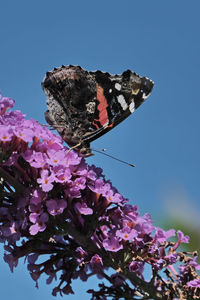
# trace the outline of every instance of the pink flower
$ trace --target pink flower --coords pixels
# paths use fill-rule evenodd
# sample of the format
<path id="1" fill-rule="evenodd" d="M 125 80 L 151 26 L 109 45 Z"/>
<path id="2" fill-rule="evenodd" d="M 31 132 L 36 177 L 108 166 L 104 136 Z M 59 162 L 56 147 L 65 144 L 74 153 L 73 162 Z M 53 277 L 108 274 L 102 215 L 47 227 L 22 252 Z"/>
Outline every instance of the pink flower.
<path id="1" fill-rule="evenodd" d="M 43 232 L 46 228 L 46 223 L 48 220 L 48 214 L 46 213 L 42 213 L 41 215 L 36 218 L 36 223 L 34 225 L 30 226 L 30 227 L 29 231 L 31 235 L 35 235 L 39 232 Z"/>
<path id="2" fill-rule="evenodd" d="M 41 178 L 38 178 L 37 181 L 40 185 L 40 186 L 44 192 L 48 192 L 49 191 L 53 188 L 53 184 L 52 183 L 55 179 L 55 178 L 54 174 L 50 174 L 49 176 L 49 171 L 47 170 L 42 170 L 41 173 Z"/>
<path id="3" fill-rule="evenodd" d="M 113 237 L 109 237 L 111 238 L 108 238 L 103 241 L 103 245 L 106 250 L 109 251 L 113 252 L 117 252 L 121 249 L 123 248 L 122 243 L 121 245 L 118 239 L 119 238 Z"/>
<path id="4" fill-rule="evenodd" d="M 46 202 L 47 209 L 49 213 L 50 214 L 54 216 L 57 215 L 62 214 L 64 210 L 67 206 L 67 204 L 65 200 L 64 199 L 58 200 L 51 199 Z"/>
<path id="5" fill-rule="evenodd" d="M 32 130 L 28 128 L 23 128 L 23 127 L 21 128 L 17 128 L 14 130 L 14 134 L 20 139 L 26 142 L 32 142 L 34 135 L 34 134 L 33 130 Z"/>
<path id="6" fill-rule="evenodd" d="M 11 141 L 13 136 L 13 132 L 11 128 L 8 126 L 0 125 L 0 141 L 5 142 Z"/>
<path id="7" fill-rule="evenodd" d="M 80 214 L 86 215 L 90 215 L 93 214 L 93 210 L 86 205 L 87 204 L 83 202 L 79 203 L 81 202 L 77 202 L 75 206 L 77 210 Z"/>
<path id="8" fill-rule="evenodd" d="M 47 161 L 49 165 L 54 166 L 62 165 L 64 163 L 65 155 L 64 151 L 60 150 L 61 151 L 56 151 L 53 149 L 49 149 L 47 152 L 48 157 Z"/>
<path id="9" fill-rule="evenodd" d="M 134 230 L 130 230 L 130 228 L 124 228 L 121 230 L 117 230 L 116 232 L 116 236 L 124 240 L 132 240 L 138 236 L 138 232 L 137 231 L 133 229 Z"/>

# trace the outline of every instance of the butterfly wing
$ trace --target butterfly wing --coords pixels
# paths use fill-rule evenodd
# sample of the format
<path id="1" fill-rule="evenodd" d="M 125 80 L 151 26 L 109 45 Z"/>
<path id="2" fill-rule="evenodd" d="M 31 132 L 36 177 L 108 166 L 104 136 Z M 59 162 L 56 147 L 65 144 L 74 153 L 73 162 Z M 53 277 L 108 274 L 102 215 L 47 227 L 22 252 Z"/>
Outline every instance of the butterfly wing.
<path id="1" fill-rule="evenodd" d="M 120 75 L 113 75 L 99 71 L 93 72 L 88 72 L 77 66 L 70 65 L 59 68 L 47 73 L 42 83 L 42 87 L 47 97 L 47 102 L 48 110 L 45 114 L 46 119 L 49 124 L 55 127 L 62 137 L 70 146 L 74 146 L 80 143 L 80 149 L 85 143 L 89 148 L 89 143 L 106 133 L 125 119 L 141 105 L 150 94 L 153 87 L 153 82 L 149 79 L 145 77 L 141 77 L 129 70 Z"/>
<path id="2" fill-rule="evenodd" d="M 135 73 L 128 70 L 119 75 L 112 75 L 108 73 L 104 73 L 99 71 L 89 73 L 94 76 L 97 84 L 97 90 L 96 94 L 97 104 L 95 113 L 95 117 L 92 123 L 97 129 L 89 135 L 84 138 L 89 140 L 89 142 L 94 140 L 101 136 L 116 126 L 130 115 L 147 99 L 151 92 L 154 84 L 152 80 L 151 80 L 146 77 L 141 77 Z"/>

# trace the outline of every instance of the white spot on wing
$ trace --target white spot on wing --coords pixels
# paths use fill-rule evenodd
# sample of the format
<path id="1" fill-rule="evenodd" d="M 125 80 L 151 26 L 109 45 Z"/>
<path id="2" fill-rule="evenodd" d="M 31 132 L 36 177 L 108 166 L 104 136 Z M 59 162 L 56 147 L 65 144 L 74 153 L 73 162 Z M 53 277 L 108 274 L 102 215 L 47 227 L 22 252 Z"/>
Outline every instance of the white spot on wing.
<path id="1" fill-rule="evenodd" d="M 142 97 L 144 100 L 148 98 L 149 95 L 146 95 L 144 92 L 142 96 Z"/>
<path id="2" fill-rule="evenodd" d="M 117 84 L 116 82 L 115 87 L 119 92 L 121 89 L 121 85 L 118 83 Z"/>
<path id="3" fill-rule="evenodd" d="M 129 109 L 132 114 L 135 110 L 135 103 L 133 102 L 131 102 L 130 106 L 129 104 Z"/>
<path id="4" fill-rule="evenodd" d="M 112 93 L 112 89 L 109 89 L 109 93 Z"/>
<path id="5" fill-rule="evenodd" d="M 123 95 L 119 95 L 117 98 L 117 99 L 121 106 L 123 110 L 125 110 L 129 107 L 128 106 Z"/>

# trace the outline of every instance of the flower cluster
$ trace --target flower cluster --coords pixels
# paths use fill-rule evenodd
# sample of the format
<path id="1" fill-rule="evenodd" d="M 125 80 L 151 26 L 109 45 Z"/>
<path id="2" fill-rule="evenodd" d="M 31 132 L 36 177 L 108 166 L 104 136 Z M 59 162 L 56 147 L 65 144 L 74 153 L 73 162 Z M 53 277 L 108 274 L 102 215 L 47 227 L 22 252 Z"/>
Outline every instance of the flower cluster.
<path id="1" fill-rule="evenodd" d="M 155 299 L 172 299 L 179 298 L 181 293 L 183 299 L 193 299 L 200 296 L 200 280 L 196 272 L 200 268 L 196 261 L 196 253 L 188 255 L 177 250 L 180 244 L 189 242 L 189 237 L 183 235 L 181 231 L 170 230 L 166 231 L 153 225 L 149 215 L 140 216 L 136 206 L 130 205 L 103 175 L 101 169 L 94 166 L 89 166 L 79 154 L 63 146 L 61 138 L 52 133 L 47 127 L 43 127 L 34 120 L 26 120 L 24 115 L 19 111 L 7 111 L 14 106 L 14 100 L 0 96 L 0 203 L 0 240 L 4 245 L 5 252 L 4 258 L 12 271 L 17 265 L 20 257 L 26 257 L 28 262 L 28 271 L 37 284 L 40 276 L 44 273 L 48 276 L 47 283 L 51 283 L 55 279 L 57 274 L 61 272 L 60 281 L 57 287 L 53 288 L 53 295 L 74 293 L 71 286 L 72 280 L 78 278 L 85 281 L 92 275 L 97 275 L 101 279 L 106 279 L 110 284 L 109 288 L 100 283 L 100 291 L 88 290 L 92 295 L 92 299 L 106 299 L 111 296 L 117 299 L 122 295 L 128 298 L 136 296 L 140 299 L 149 297 Z M 145 279 L 146 266 L 151 267 L 152 277 L 150 282 Z M 50 255 L 48 259 L 37 264 L 37 260 L 45 254 Z M 109 277 L 107 273 L 108 268 L 113 270 L 113 275 Z M 169 241 L 169 238 L 177 236 L 177 241 Z M 127 280 L 133 284 L 134 289 L 128 285 Z M 165 277 L 160 275 L 160 271 L 165 272 Z M 175 265 L 179 261 L 179 268 Z"/>

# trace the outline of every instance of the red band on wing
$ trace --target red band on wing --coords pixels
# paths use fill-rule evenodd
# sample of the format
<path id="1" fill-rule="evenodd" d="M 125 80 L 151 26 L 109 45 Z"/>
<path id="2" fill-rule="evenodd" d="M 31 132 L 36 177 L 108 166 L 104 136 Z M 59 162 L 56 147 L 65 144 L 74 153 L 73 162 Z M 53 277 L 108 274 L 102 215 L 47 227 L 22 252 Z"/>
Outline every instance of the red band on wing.
<path id="1" fill-rule="evenodd" d="M 107 108 L 108 106 L 107 101 L 104 95 L 104 91 L 102 87 L 98 85 L 97 86 L 97 99 L 99 102 L 97 109 L 98 109 L 99 113 L 99 120 L 98 120 L 102 126 L 107 123 L 108 123 L 108 117 Z"/>

